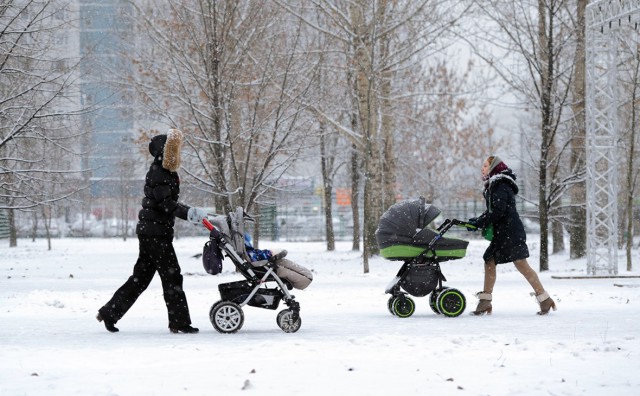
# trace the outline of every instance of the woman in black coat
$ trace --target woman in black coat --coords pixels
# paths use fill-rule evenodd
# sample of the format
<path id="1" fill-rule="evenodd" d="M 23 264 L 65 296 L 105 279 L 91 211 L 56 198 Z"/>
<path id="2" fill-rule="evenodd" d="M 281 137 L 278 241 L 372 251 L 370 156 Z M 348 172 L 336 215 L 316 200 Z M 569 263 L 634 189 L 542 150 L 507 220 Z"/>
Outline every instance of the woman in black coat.
<path id="1" fill-rule="evenodd" d="M 471 313 L 475 315 L 492 314 L 492 294 L 496 279 L 496 265 L 505 263 L 512 262 L 533 288 L 540 310 L 538 314 L 543 315 L 548 313 L 551 309 L 556 310 L 555 302 L 544 289 L 537 274 L 528 264 L 529 251 L 526 242 L 526 235 L 523 224 L 517 211 L 515 197 L 519 190 L 516 181 L 516 176 L 498 156 L 491 156 L 483 163 L 482 172 L 484 183 L 483 194 L 488 208 L 480 217 L 469 219 L 468 223 L 480 229 L 484 229 L 493 224 L 493 238 L 483 257 L 485 263 L 484 282 L 484 290 L 476 294 L 480 300 L 476 309 Z"/>
<path id="2" fill-rule="evenodd" d="M 172 244 L 174 231 L 173 229 L 175 216 L 199 225 L 206 216 L 206 212 L 199 208 L 191 208 L 179 202 L 179 178 L 177 173 L 180 163 L 180 152 L 183 138 L 182 132 L 176 129 L 170 129 L 168 134 L 153 137 L 149 145 L 149 150 L 154 159 L 146 176 L 141 210 L 138 215 L 139 220 L 136 230 L 139 242 L 139 257 L 133 269 L 133 273 L 128 279 L 115 293 L 109 302 L 99 309 L 97 320 L 104 323 L 107 330 L 111 332 L 120 331 L 114 325 L 127 312 L 150 283 L 157 271 L 160 276 L 168 313 L 169 328 L 172 333 L 197 333 L 198 329 L 191 326 L 191 321 L 186 296 L 183 290 L 183 279 L 176 255 Z"/>

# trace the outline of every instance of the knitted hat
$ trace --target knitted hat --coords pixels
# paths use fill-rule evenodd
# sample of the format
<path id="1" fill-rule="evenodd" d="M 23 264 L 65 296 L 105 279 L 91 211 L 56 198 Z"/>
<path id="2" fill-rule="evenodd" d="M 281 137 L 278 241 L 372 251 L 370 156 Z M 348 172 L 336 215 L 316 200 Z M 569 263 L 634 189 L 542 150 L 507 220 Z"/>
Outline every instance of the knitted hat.
<path id="1" fill-rule="evenodd" d="M 496 156 L 491 156 L 487 159 L 490 160 L 489 171 L 489 176 L 493 176 L 500 173 L 505 170 L 509 167 L 503 162 L 499 156 L 495 155 Z"/>

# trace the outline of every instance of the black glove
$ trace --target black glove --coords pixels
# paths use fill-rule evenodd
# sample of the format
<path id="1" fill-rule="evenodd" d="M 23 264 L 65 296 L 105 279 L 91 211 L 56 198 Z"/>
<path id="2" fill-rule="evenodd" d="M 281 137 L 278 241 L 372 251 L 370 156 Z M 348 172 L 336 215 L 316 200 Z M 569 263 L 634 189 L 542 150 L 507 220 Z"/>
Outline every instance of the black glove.
<path id="1" fill-rule="evenodd" d="M 468 231 L 477 231 L 478 229 L 477 222 L 477 218 L 470 218 L 467 222 L 467 223 L 466 227 Z"/>

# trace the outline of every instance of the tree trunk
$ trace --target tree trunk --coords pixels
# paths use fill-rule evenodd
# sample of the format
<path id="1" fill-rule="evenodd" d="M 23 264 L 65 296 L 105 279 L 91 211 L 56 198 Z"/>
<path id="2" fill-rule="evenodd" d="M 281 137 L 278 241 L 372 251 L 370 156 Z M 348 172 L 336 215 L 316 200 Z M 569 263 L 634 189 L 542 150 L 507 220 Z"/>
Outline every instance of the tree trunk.
<path id="1" fill-rule="evenodd" d="M 574 80 L 572 90 L 574 99 L 572 106 L 573 116 L 576 121 L 574 134 L 571 140 L 571 149 L 570 168 L 574 173 L 581 173 L 585 170 L 586 146 L 585 97 L 586 69 L 585 46 L 585 11 L 588 0 L 577 0 L 577 27 Z M 575 259 L 586 256 L 586 183 L 583 179 L 573 185 L 570 190 L 571 204 L 570 247 L 570 258 Z"/>
<path id="2" fill-rule="evenodd" d="M 380 215 L 388 208 L 395 203 L 396 177 L 396 164 L 394 148 L 394 133 L 392 95 L 392 84 L 393 72 L 389 69 L 381 71 L 380 84 L 380 121 L 382 141 L 381 165 L 382 171 L 381 192 L 381 208 Z M 386 35 L 381 39 L 380 52 L 380 58 L 384 59 L 390 56 L 389 51 L 389 44 L 390 36 Z M 383 21 L 386 17 L 388 5 L 388 0 L 380 0 L 378 6 L 378 10 L 377 21 Z"/>
<path id="3" fill-rule="evenodd" d="M 564 228 L 563 224 L 559 221 L 552 221 L 552 233 L 553 243 L 552 250 L 553 254 L 562 252 L 565 250 L 564 239 Z"/>
<path id="4" fill-rule="evenodd" d="M 36 211 L 33 211 L 32 214 L 32 219 L 33 217 L 31 231 L 31 236 L 32 242 L 35 242 L 36 238 L 37 240 L 38 220 L 38 216 Z"/>
<path id="5" fill-rule="evenodd" d="M 43 222 L 45 229 L 45 233 L 47 241 L 48 246 L 48 250 L 51 250 L 51 236 L 50 231 L 51 217 L 51 210 L 48 217 L 46 211 L 47 207 L 42 205 Z"/>
<path id="6" fill-rule="evenodd" d="M 10 230 L 9 237 L 9 247 L 17 247 L 17 234 L 14 209 L 9 209 L 7 210 L 8 214 L 9 230 Z"/>
<path id="7" fill-rule="evenodd" d="M 333 181 L 331 171 L 333 161 L 329 158 L 329 154 L 327 152 L 327 143 L 325 127 L 324 123 L 320 123 L 320 139 L 321 161 L 321 169 L 323 184 L 323 198 L 324 204 L 325 226 L 327 249 L 329 251 L 335 251 L 335 238 L 333 226 L 332 203 Z"/>
<path id="8" fill-rule="evenodd" d="M 222 135 L 224 113 L 222 107 L 222 97 L 223 97 L 220 65 L 222 61 L 222 57 L 225 46 L 221 34 L 223 27 L 218 26 L 217 10 L 215 1 L 211 5 L 208 29 L 209 42 L 207 44 L 207 53 L 206 72 L 208 76 L 207 80 L 210 85 L 211 96 L 210 103 L 211 103 L 210 114 L 212 125 L 212 134 L 214 138 L 214 142 L 210 143 L 211 147 L 211 152 L 215 166 L 215 172 L 212 178 L 219 191 L 225 192 L 229 191 L 227 187 L 227 179 L 225 167 L 225 150 L 222 144 L 223 140 L 223 133 Z M 226 213 L 234 209 L 233 204 L 228 194 L 215 195 L 214 200 L 215 210 Z M 239 123 L 233 123 L 235 126 Z"/>
<path id="9" fill-rule="evenodd" d="M 353 2 L 351 8 L 352 25 L 354 29 L 353 45 L 355 50 L 355 92 L 357 103 L 358 124 L 363 137 L 364 159 L 365 178 L 364 183 L 364 203 L 363 242 L 364 272 L 369 273 L 368 258 L 378 252 L 377 245 L 375 241 L 375 230 L 377 226 L 378 215 L 381 199 L 381 186 L 379 182 L 381 175 L 380 165 L 381 161 L 380 152 L 378 148 L 376 115 L 374 93 L 375 95 L 373 68 L 372 61 L 374 57 L 372 38 L 366 26 L 363 11 L 363 4 L 357 4 Z"/>
<path id="10" fill-rule="evenodd" d="M 372 216 L 372 194 L 371 179 L 367 171 L 365 175 L 363 199 L 364 203 L 364 212 L 363 210 L 364 218 L 363 241 L 363 267 L 364 273 L 369 273 L 369 262 L 368 260 L 371 255 L 370 247 L 371 245 L 371 238 L 369 226 L 370 220 L 368 221 Z M 365 163 L 368 162 L 365 158 Z"/>
<path id="11" fill-rule="evenodd" d="M 365 153 L 365 170 L 364 193 L 364 219 L 363 242 L 363 250 L 365 258 L 378 254 L 379 251 L 375 237 L 378 221 L 382 213 L 382 199 L 381 195 L 382 183 L 382 174 L 380 152 L 378 146 L 372 137 L 369 137 L 367 141 L 367 149 Z M 365 273 L 368 273 L 368 264 L 365 267 Z"/>
<path id="12" fill-rule="evenodd" d="M 357 147 L 353 144 L 351 150 L 351 207 L 353 223 L 352 246 L 352 251 L 360 251 L 360 228 L 359 205 L 359 192 L 360 174 L 359 157 Z M 354 123 L 357 125 L 357 121 L 352 121 L 352 128 Z M 353 119 L 355 119 L 354 115 Z"/>
<path id="13" fill-rule="evenodd" d="M 547 201 L 547 174 L 548 168 L 549 148 L 552 144 L 552 100 L 553 53 L 552 36 L 547 34 L 546 17 L 547 17 L 545 0 L 538 0 L 538 44 L 540 55 L 540 62 L 541 68 L 540 73 L 541 99 L 541 149 L 539 165 L 539 197 L 540 245 L 540 271 L 545 271 L 549 269 L 548 260 L 549 253 L 548 248 L 549 207 Z M 550 22 L 549 31 L 553 31 L 551 26 L 553 18 L 550 18 Z"/>
<path id="14" fill-rule="evenodd" d="M 325 226 L 327 246 L 328 251 L 335 251 L 335 236 L 333 224 L 332 205 L 332 186 L 330 185 L 325 187 L 324 192 L 325 208 Z"/>
<path id="15" fill-rule="evenodd" d="M 540 234 L 540 256 L 539 271 L 545 271 L 549 269 L 548 264 L 548 210 L 546 198 L 546 158 L 541 158 L 539 169 L 540 174 L 539 181 L 540 179 L 539 194 L 539 212 Z"/>
<path id="16" fill-rule="evenodd" d="M 636 48 L 636 64 L 631 101 L 631 121 L 628 146 L 629 146 L 628 162 L 626 180 L 627 188 L 626 209 L 626 251 L 627 271 L 632 271 L 633 266 L 632 261 L 633 233 L 634 235 L 633 226 L 634 219 L 633 212 L 633 201 L 635 189 L 635 181 L 634 172 L 637 172 L 634 166 L 635 142 L 636 138 L 637 102 L 636 98 L 638 89 L 638 77 L 640 74 L 640 51 Z"/>

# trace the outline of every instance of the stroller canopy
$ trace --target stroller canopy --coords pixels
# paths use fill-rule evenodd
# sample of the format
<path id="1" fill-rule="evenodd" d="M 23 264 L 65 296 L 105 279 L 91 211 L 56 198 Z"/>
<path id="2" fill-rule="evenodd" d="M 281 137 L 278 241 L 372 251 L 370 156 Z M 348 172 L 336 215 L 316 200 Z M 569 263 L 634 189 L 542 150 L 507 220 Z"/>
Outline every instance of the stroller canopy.
<path id="1" fill-rule="evenodd" d="M 466 255 L 467 241 L 451 238 L 440 238 L 430 246 L 433 239 L 438 233 L 427 226 L 440 215 L 441 211 L 436 207 L 428 203 L 421 197 L 417 199 L 399 202 L 391 206 L 382 216 L 375 234 L 378 246 L 381 250 L 381 256 L 390 259 L 404 259 L 418 256 L 431 247 L 432 251 L 426 257 L 431 257 L 435 254 L 440 261 L 462 258 Z"/>
<path id="2" fill-rule="evenodd" d="M 378 245 L 380 249 L 399 244 L 414 244 L 414 236 L 439 216 L 441 212 L 437 207 L 426 203 L 424 197 L 417 199 L 399 202 L 391 206 L 382 216 L 375 234 Z M 428 244 L 428 240 L 424 244 Z"/>

